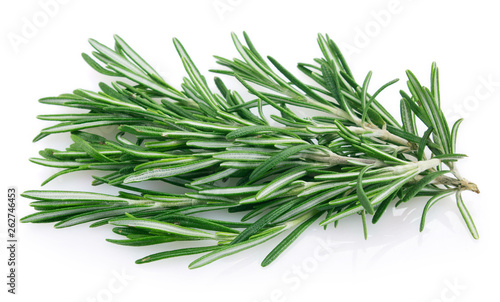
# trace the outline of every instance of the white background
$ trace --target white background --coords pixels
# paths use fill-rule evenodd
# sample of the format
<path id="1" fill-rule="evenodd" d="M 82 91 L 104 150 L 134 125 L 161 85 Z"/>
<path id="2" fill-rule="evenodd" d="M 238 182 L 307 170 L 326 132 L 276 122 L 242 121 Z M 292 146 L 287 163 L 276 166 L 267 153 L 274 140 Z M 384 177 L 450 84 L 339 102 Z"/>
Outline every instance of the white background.
<path id="1" fill-rule="evenodd" d="M 451 197 L 438 203 L 429 213 L 427 227 L 423 233 L 418 232 L 419 219 L 425 200 L 415 200 L 382 218 L 378 225 L 369 225 L 369 240 L 363 240 L 360 218 L 342 220 L 337 229 L 312 227 L 274 264 L 264 269 L 259 264 L 276 241 L 227 258 L 195 271 L 186 267 L 196 256 L 168 260 L 139 266 L 133 260 L 165 248 L 161 246 L 138 248 L 116 246 L 103 240 L 114 237 L 109 228 L 88 229 L 86 225 L 60 230 L 53 229 L 51 225 L 20 225 L 17 230 L 19 239 L 17 296 L 6 294 L 7 254 L 1 243 L 1 296 L 10 301 L 154 301 L 299 301 L 325 299 L 332 301 L 499 301 L 498 287 L 500 266 L 498 178 L 498 120 L 500 88 L 500 21 L 496 1 L 427 1 L 423 0 L 317 1 L 266 1 L 232 0 L 182 1 L 2 1 L 0 8 L 1 86 L 2 162 L 0 196 L 6 195 L 7 186 L 14 185 L 21 191 L 40 188 L 40 183 L 55 171 L 28 162 L 44 147 L 64 148 L 69 142 L 67 135 L 55 135 L 34 144 L 30 142 L 40 129 L 52 123 L 36 120 L 36 115 L 63 112 L 63 108 L 39 104 L 38 98 L 69 92 L 77 88 L 96 89 L 99 81 L 111 81 L 88 68 L 79 53 L 92 51 L 86 40 L 92 37 L 110 46 L 113 34 L 119 34 L 161 73 L 171 84 L 178 85 L 184 73 L 171 41 L 174 36 L 180 39 L 201 71 L 216 67 L 212 55 L 237 56 L 229 34 L 246 30 L 262 54 L 274 56 L 292 70 L 297 62 L 309 62 L 320 54 L 316 44 L 316 33 L 327 33 L 347 51 L 351 67 L 359 83 L 369 70 L 373 70 L 372 89 L 396 77 L 403 80 L 382 94 L 379 100 L 398 116 L 399 89 L 405 89 L 405 70 L 410 69 L 427 85 L 431 62 L 436 61 L 440 67 L 442 104 L 450 120 L 464 117 L 457 150 L 470 156 L 459 164 L 463 176 L 479 184 L 482 194 L 465 193 L 464 198 L 482 237 L 476 241 L 471 238 Z M 46 185 L 47 189 L 88 189 L 107 192 L 105 187 L 91 188 L 88 174 L 66 175 Z M 0 233 L 6 242 L 6 205 L 1 201 Z M 22 216 L 32 213 L 27 200 L 19 198 L 17 213 Z"/>

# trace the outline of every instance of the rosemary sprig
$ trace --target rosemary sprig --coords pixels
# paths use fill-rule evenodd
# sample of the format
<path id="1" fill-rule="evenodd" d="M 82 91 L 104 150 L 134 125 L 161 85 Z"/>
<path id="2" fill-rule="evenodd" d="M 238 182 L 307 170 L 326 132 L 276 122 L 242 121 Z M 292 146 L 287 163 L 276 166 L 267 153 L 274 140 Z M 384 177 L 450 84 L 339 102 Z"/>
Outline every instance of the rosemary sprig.
<path id="1" fill-rule="evenodd" d="M 376 223 L 393 201 L 397 200 L 396 206 L 417 196 L 431 196 L 424 208 L 420 230 L 424 227 L 426 214 L 434 202 L 455 193 L 458 207 L 473 237 L 478 239 L 478 233 L 461 196 L 463 190 L 479 191 L 476 185 L 461 177 L 455 162 L 466 155 L 456 154 L 457 134 L 461 119 L 450 128 L 441 109 L 437 66 L 432 64 L 430 89 L 423 86 L 411 72 L 407 71 L 409 93 L 401 91 L 401 123 L 376 100 L 381 92 L 399 80 L 392 80 L 370 94 L 371 72 L 358 84 L 336 44 L 328 36 L 318 35 L 318 41 L 323 57 L 298 65 L 298 69 L 317 85 L 306 84 L 272 57 L 263 58 L 244 32 L 244 43 L 233 33 L 232 38 L 241 59 L 216 58 L 222 69 L 212 72 L 236 78 L 254 98 L 245 101 L 237 91 L 229 89 L 219 77 L 215 78 L 216 92 L 212 89 L 179 41 L 173 41 L 187 74 L 180 88 L 170 85 L 120 37 L 115 36 L 114 50 L 92 39 L 93 57 L 83 53 L 84 60 L 98 72 L 119 79 L 109 84 L 101 83 L 99 92 L 77 89 L 73 93 L 40 99 L 42 103 L 88 110 L 88 113 L 41 115 L 40 119 L 60 122 L 41 130 L 35 141 L 54 133 L 69 133 L 74 143 L 64 150 L 45 149 L 31 162 L 61 169 L 42 184 L 66 173 L 85 170 L 108 171 L 107 175 L 94 177 L 93 185 L 106 184 L 121 189 L 117 196 L 90 192 L 32 190 L 24 192 L 22 196 L 36 200 L 30 204 L 38 211 L 23 218 L 23 222 L 55 222 L 58 229 L 92 221 L 91 227 L 109 224 L 125 239 L 108 239 L 112 243 L 131 246 L 140 246 L 187 240 L 200 242 L 200 246 L 162 252 L 142 258 L 136 263 L 144 263 L 177 256 L 206 253 L 189 265 L 196 268 L 262 243 L 284 233 L 290 232 L 263 261 L 262 266 L 270 264 L 308 227 L 318 220 L 322 227 L 354 214 L 360 214 L 366 239 L 368 215 L 373 215 L 372 222 Z M 201 218 L 195 213 L 219 211 L 247 212 L 241 222 Z M 184 193 L 172 194 L 168 187 L 160 191 L 142 188 L 140 183 L 155 180 L 183 188 Z M 89 129 L 109 125 L 116 126 L 116 137 L 108 138 L 93 134 Z M 298 117 L 296 108 L 315 109 L 319 114 L 306 118 Z M 280 115 L 265 116 L 265 107 L 273 107 Z M 428 130 L 418 135 L 419 122 Z"/>

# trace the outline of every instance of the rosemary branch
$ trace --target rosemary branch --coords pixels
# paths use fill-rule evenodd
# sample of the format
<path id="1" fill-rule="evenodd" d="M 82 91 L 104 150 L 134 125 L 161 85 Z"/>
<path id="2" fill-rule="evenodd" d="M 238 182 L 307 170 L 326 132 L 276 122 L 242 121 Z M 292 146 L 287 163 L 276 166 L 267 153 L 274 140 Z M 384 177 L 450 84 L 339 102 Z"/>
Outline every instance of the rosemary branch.
<path id="1" fill-rule="evenodd" d="M 429 208 L 439 200 L 454 193 L 458 207 L 473 237 L 478 239 L 478 233 L 461 197 L 461 191 L 468 190 L 479 193 L 477 186 L 461 177 L 455 163 L 466 155 L 456 153 L 457 134 L 461 119 L 450 128 L 441 109 L 437 66 L 432 64 L 430 88 L 422 86 L 411 72 L 407 70 L 409 94 L 401 90 L 401 122 L 393 117 L 377 100 L 380 93 L 398 80 L 392 80 L 372 93 L 368 92 L 372 73 L 368 73 L 361 86 L 357 83 L 338 47 L 328 36 L 319 35 L 317 41 L 324 57 L 314 59 L 313 63 L 299 63 L 297 68 L 317 85 L 306 84 L 272 57 L 265 59 L 256 49 L 247 34 L 243 33 L 244 43 L 233 33 L 232 38 L 241 59 L 216 58 L 222 69 L 211 72 L 235 78 L 253 97 L 245 101 L 238 92 L 227 88 L 220 76 L 214 78 L 216 91 L 210 87 L 180 42 L 174 38 L 174 44 L 188 75 L 178 89 L 170 85 L 120 37 L 115 36 L 114 50 L 92 39 L 93 57 L 83 53 L 84 60 L 97 72 L 120 79 L 107 84 L 101 83 L 99 92 L 77 89 L 73 93 L 40 99 L 42 103 L 88 110 L 86 113 L 41 115 L 37 118 L 60 122 L 41 130 L 35 141 L 56 133 L 69 133 L 73 143 L 65 150 L 45 149 L 31 162 L 61 169 L 43 183 L 65 174 L 84 170 L 107 171 L 107 176 L 93 176 L 93 185 L 105 184 L 121 189 L 117 196 L 91 192 L 40 190 L 25 191 L 22 196 L 35 200 L 30 204 L 38 211 L 23 218 L 22 222 L 55 222 L 58 229 L 92 221 L 91 227 L 109 224 L 114 226 L 113 231 L 126 239 L 108 239 L 112 243 L 131 246 L 140 246 L 180 241 L 216 241 L 211 245 L 202 243 L 197 247 L 166 251 L 138 259 L 137 264 L 184 255 L 205 254 L 191 263 L 189 268 L 196 268 L 262 243 L 284 233 L 289 233 L 262 262 L 263 266 L 270 264 L 308 227 L 323 216 L 320 225 L 325 226 L 354 214 L 361 214 L 366 239 L 367 213 L 375 224 L 394 200 L 398 205 L 418 196 L 431 196 L 423 210 L 421 231 Z M 246 213 L 241 221 L 206 219 L 195 214 L 222 210 Z M 184 193 L 173 195 L 167 185 L 160 190 L 144 189 L 141 182 L 158 181 L 183 188 Z M 114 138 L 93 134 L 91 128 L 113 125 L 118 132 Z M 299 117 L 290 107 L 316 109 L 317 115 L 306 118 Z M 278 115 L 264 116 L 267 107 L 277 109 Z M 281 125 L 271 127 L 269 118 Z M 419 136 L 420 128 L 428 129 Z"/>

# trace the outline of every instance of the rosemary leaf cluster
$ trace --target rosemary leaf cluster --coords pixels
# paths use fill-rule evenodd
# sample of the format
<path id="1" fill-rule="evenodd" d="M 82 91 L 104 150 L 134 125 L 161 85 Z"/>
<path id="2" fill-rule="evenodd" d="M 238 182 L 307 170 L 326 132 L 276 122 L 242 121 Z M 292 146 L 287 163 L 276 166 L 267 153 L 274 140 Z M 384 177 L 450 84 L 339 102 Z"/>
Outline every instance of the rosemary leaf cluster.
<path id="1" fill-rule="evenodd" d="M 466 189 L 479 193 L 477 186 L 463 178 L 457 170 L 456 162 L 466 155 L 455 153 L 460 119 L 450 127 L 441 110 L 438 69 L 434 63 L 431 69 L 430 88 L 424 87 L 411 72 L 407 71 L 407 91 L 401 91 L 400 120 L 393 117 L 377 99 L 379 94 L 398 80 L 392 80 L 376 90 L 369 88 L 371 72 L 360 82 L 356 81 L 338 47 L 328 36 L 319 35 L 317 40 L 323 56 L 298 65 L 299 72 L 309 79 L 307 84 L 272 57 L 263 58 L 244 32 L 243 41 L 233 33 L 232 38 L 240 57 L 235 59 L 216 57 L 221 69 L 211 71 L 222 76 L 214 79 L 216 89 L 212 89 L 179 41 L 173 41 L 187 74 L 179 88 L 171 86 L 121 38 L 116 35 L 113 49 L 93 40 L 89 41 L 95 50 L 91 55 L 83 54 L 84 60 L 98 72 L 117 79 L 109 84 L 99 83 L 100 92 L 77 89 L 73 93 L 40 99 L 40 103 L 84 109 L 86 113 L 40 115 L 40 119 L 59 123 L 41 130 L 35 141 L 56 133 L 69 133 L 73 143 L 64 150 L 47 149 L 40 151 L 40 158 L 31 158 L 34 163 L 60 169 L 42 184 L 64 174 L 86 170 L 98 171 L 94 177 L 93 185 L 105 184 L 120 189 L 117 196 L 92 192 L 33 190 L 24 192 L 22 196 L 36 200 L 31 203 L 36 212 L 23 218 L 23 222 L 54 222 L 57 229 L 90 222 L 92 227 L 110 224 L 120 239 L 108 239 L 113 243 L 129 246 L 142 246 L 179 241 L 197 241 L 199 246 L 165 251 L 138 259 L 137 264 L 183 255 L 204 254 L 188 266 L 196 268 L 257 245 L 283 234 L 282 239 L 263 261 L 263 267 L 272 262 L 310 225 L 317 223 L 325 228 L 349 216 L 358 215 L 366 233 L 368 220 L 376 224 L 390 205 L 397 206 L 417 196 L 430 196 L 423 211 L 420 229 L 424 228 L 426 214 L 434 203 L 450 195 L 455 195 L 458 207 L 473 237 L 479 236 L 460 194 Z M 253 98 L 244 100 L 238 91 L 225 86 L 223 77 L 234 77 L 241 85 L 236 88 L 249 92 Z M 90 129 L 110 125 L 116 127 L 116 138 L 107 138 L 96 134 Z M 221 219 L 209 219 L 196 214 L 203 212 L 221 213 L 221 209 L 230 213 L 243 212 L 243 219 L 225 219 L 242 215 L 220 214 Z M 149 180 L 169 184 L 153 190 L 141 185 Z M 313 109 L 316 115 L 305 118 L 296 114 L 302 108 Z M 172 185 L 182 188 L 181 193 L 172 193 Z M 275 115 L 266 115 L 268 106 L 274 108 Z"/>

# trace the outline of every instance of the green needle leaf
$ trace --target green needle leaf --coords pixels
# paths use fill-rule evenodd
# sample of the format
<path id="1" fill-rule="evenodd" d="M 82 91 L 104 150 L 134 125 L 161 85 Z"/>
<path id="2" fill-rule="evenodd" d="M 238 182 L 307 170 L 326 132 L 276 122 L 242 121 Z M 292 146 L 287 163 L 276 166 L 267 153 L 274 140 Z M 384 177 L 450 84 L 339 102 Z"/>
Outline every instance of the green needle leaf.
<path id="1" fill-rule="evenodd" d="M 75 142 L 77 146 L 87 153 L 88 155 L 92 157 L 98 161 L 105 162 L 116 162 L 103 154 L 102 154 L 95 149 L 81 137 L 75 134 L 71 134 L 71 139 Z"/>
<path id="2" fill-rule="evenodd" d="M 117 53 L 106 46 L 100 43 L 93 39 L 89 39 L 89 43 L 101 54 L 106 58 L 106 59 L 121 65 L 133 72 L 140 74 L 141 70 L 137 68 L 134 64 L 130 63 L 126 58 L 118 54 Z"/>
<path id="3" fill-rule="evenodd" d="M 89 212 L 95 210 L 101 209 L 107 205 L 85 205 L 83 206 L 77 206 L 69 208 L 64 208 L 60 209 L 43 211 L 37 212 L 21 218 L 20 222 L 31 222 L 35 223 L 44 222 L 51 222 L 60 220 L 65 218 L 69 216 L 75 215 L 84 212 Z"/>
<path id="4" fill-rule="evenodd" d="M 369 71 L 364 81 L 362 86 L 361 99 L 361 104 L 362 112 L 364 112 L 367 107 L 367 92 L 369 84 L 371 80 L 372 75 L 372 71 Z"/>
<path id="5" fill-rule="evenodd" d="M 84 53 L 82 53 L 82 57 L 88 65 L 98 72 L 105 75 L 110 76 L 120 76 L 116 72 L 106 69 L 99 64 L 88 55 Z"/>
<path id="6" fill-rule="evenodd" d="M 299 145 L 295 146 L 291 146 L 268 159 L 260 165 L 250 174 L 249 179 L 250 181 L 254 181 L 261 178 L 263 176 L 270 170 L 276 166 L 279 163 L 285 160 L 291 156 L 307 149 L 317 148 L 322 150 L 323 146 L 315 145 Z"/>
<path id="7" fill-rule="evenodd" d="M 278 218 L 284 213 L 294 206 L 296 202 L 292 201 L 284 204 L 275 209 L 268 213 L 263 216 L 250 226 L 243 231 L 235 238 L 231 242 L 231 246 L 249 239 L 253 235 L 272 222 Z"/>
<path id="8" fill-rule="evenodd" d="M 120 47 L 126 54 L 128 56 L 142 69 L 148 74 L 150 75 L 154 75 L 157 79 L 161 79 L 161 76 L 143 59 L 120 37 L 118 35 L 114 35 L 114 38 L 116 42 Z"/>
<path id="9" fill-rule="evenodd" d="M 198 217 L 184 215 L 172 214 L 173 215 L 168 215 L 161 217 L 161 221 L 169 222 L 174 224 L 178 224 L 184 226 L 200 229 L 216 231 L 220 232 L 233 233 L 237 234 L 239 232 L 229 227 L 227 227 L 219 223 L 209 219 Z"/>
<path id="10" fill-rule="evenodd" d="M 363 227 L 364 239 L 367 240 L 368 236 L 367 227 L 366 212 L 364 209 L 362 212 L 361 210 L 362 223 Z"/>
<path id="11" fill-rule="evenodd" d="M 175 165 L 168 168 L 158 169 L 159 168 L 148 169 L 131 175 L 124 179 L 124 183 L 128 183 L 144 181 L 146 180 L 162 178 L 185 174 L 186 173 L 195 171 L 212 166 L 220 162 L 219 160 L 211 159 L 206 159 L 208 160 L 203 160 L 192 162 L 185 164 Z"/>
<path id="12" fill-rule="evenodd" d="M 264 153 L 237 151 L 225 151 L 227 152 L 222 152 L 215 154 L 212 156 L 214 159 L 218 159 L 224 161 L 254 161 L 261 162 L 266 160 L 270 158 L 270 155 Z"/>
<path id="13" fill-rule="evenodd" d="M 216 239 L 215 235 L 210 233 L 191 228 L 181 226 L 166 222 L 162 222 L 149 219 L 144 219 L 136 218 L 132 219 L 128 218 L 120 218 L 118 219 L 114 219 L 109 221 L 109 223 L 118 226 L 124 226 L 133 227 L 150 230 L 156 231 L 160 231 L 183 236 L 194 237 L 199 238 Z"/>
<path id="14" fill-rule="evenodd" d="M 232 187 L 228 187 L 209 189 L 200 190 L 199 193 L 203 195 L 220 196 L 246 195 L 255 193 L 262 189 L 265 185 L 256 185 L 254 186 L 244 186 Z"/>
<path id="15" fill-rule="evenodd" d="M 232 168 L 229 168 L 205 177 L 197 179 L 190 184 L 193 185 L 198 185 L 215 182 L 215 181 L 223 179 L 229 177 L 240 170 Z"/>
<path id="16" fill-rule="evenodd" d="M 401 202 L 406 202 L 413 198 L 414 197 L 427 185 L 434 180 L 440 176 L 450 172 L 451 171 L 436 171 L 438 172 L 433 172 L 426 175 L 409 188 L 406 191 L 404 196 L 401 200 Z"/>
<path id="17" fill-rule="evenodd" d="M 105 218 L 113 217 L 124 214 L 128 214 L 137 212 L 142 211 L 151 206 L 127 206 L 125 207 L 115 207 L 103 209 L 99 209 L 76 215 L 70 217 L 61 221 L 54 226 L 57 228 L 63 228 L 72 226 Z"/>
<path id="18" fill-rule="evenodd" d="M 409 133 L 414 135 L 418 135 L 415 122 L 415 114 L 410 108 L 407 102 L 403 99 L 401 99 L 400 104 L 400 111 L 403 127 L 404 130 Z"/>
<path id="19" fill-rule="evenodd" d="M 284 129 L 275 127 L 267 126 L 262 126 L 259 125 L 255 126 L 251 126 L 241 127 L 227 134 L 226 137 L 228 139 L 234 139 L 246 136 L 250 136 L 256 134 L 260 134 L 269 132 L 273 133 L 277 133 L 284 134 L 300 139 L 300 137 L 291 131 Z"/>
<path id="20" fill-rule="evenodd" d="M 127 203 L 131 200 L 116 196 L 105 194 L 89 192 L 73 191 L 44 190 L 29 190 L 22 193 L 22 196 L 27 198 L 45 201 L 79 201 L 100 202 L 100 201 L 108 203 L 115 202 L 125 202 Z"/>
<path id="21" fill-rule="evenodd" d="M 456 151 L 456 147 L 458 132 L 459 127 L 461 124 L 463 120 L 464 119 L 460 119 L 456 121 L 452 128 L 451 137 L 451 144 L 452 148 L 451 149 L 452 153 L 455 153 Z"/>
<path id="22" fill-rule="evenodd" d="M 356 185 L 356 192 L 360 203 L 363 207 L 368 213 L 373 215 L 374 213 L 374 209 L 363 188 L 363 184 L 362 180 L 364 173 L 372 166 L 367 166 L 361 170 L 358 176 L 357 182 Z"/>
<path id="23" fill-rule="evenodd" d="M 272 181 L 263 188 L 256 194 L 255 198 L 256 200 L 263 199 L 292 182 L 306 175 L 308 167 L 298 167 Z"/>
<path id="24" fill-rule="evenodd" d="M 396 190 L 390 197 L 386 199 L 378 206 L 372 219 L 372 223 L 375 224 L 379 221 L 385 211 L 391 202 L 392 201 L 394 200 L 398 192 Z"/>
<path id="25" fill-rule="evenodd" d="M 275 237 L 281 233 L 285 229 L 279 229 L 264 236 L 257 237 L 230 245 L 220 247 L 212 252 L 199 258 L 192 262 L 189 266 L 190 270 L 204 266 L 217 260 L 234 254 L 250 248 L 257 245 L 261 244 Z"/>
<path id="26" fill-rule="evenodd" d="M 399 81 L 399 79 L 395 79 L 385 84 L 378 89 L 370 98 L 366 103 L 362 113 L 362 122 L 364 123 L 368 114 L 370 111 L 372 103 L 374 103 L 375 100 L 378 95 L 379 94 L 386 88 L 391 85 Z"/>
<path id="27" fill-rule="evenodd" d="M 169 258 L 204 253 L 220 249 L 220 246 L 209 246 L 207 247 L 199 247 L 179 249 L 175 250 L 156 253 L 137 260 L 135 263 L 140 264 L 152 262 Z"/>
<path id="28" fill-rule="evenodd" d="M 320 217 L 322 213 L 318 212 L 310 218 L 305 221 L 298 226 L 271 251 L 264 259 L 260 265 L 264 267 L 267 266 L 271 263 L 289 247 L 304 231 Z"/>
<path id="29" fill-rule="evenodd" d="M 121 124 L 132 124 L 144 121 L 143 120 L 130 118 L 125 119 L 121 118 L 109 118 L 108 120 L 85 121 L 85 120 L 81 121 L 77 121 L 63 122 L 53 126 L 42 129 L 41 132 L 43 134 L 50 134 L 74 131 L 91 128 L 106 126 Z"/>
<path id="30" fill-rule="evenodd" d="M 433 132 L 434 129 L 431 127 L 429 127 L 424 133 L 419 144 L 417 152 L 417 158 L 418 160 L 422 160 L 424 156 L 424 151 L 430 136 Z"/>
<path id="31" fill-rule="evenodd" d="M 457 205 L 464 220 L 471 234 L 474 239 L 479 239 L 479 235 L 473 220 L 469 212 L 464 203 L 461 195 L 461 191 L 457 191 L 456 196 L 457 201 Z"/>
<path id="32" fill-rule="evenodd" d="M 353 113 L 350 104 L 346 100 L 341 90 L 340 85 L 340 79 L 334 64 L 329 65 L 325 63 L 321 63 L 321 69 L 324 79 L 325 83 L 331 94 L 339 103 L 341 107 L 347 114 L 353 121 Z M 334 70 L 331 69 L 334 68 Z"/>
<path id="33" fill-rule="evenodd" d="M 170 242 L 176 241 L 180 241 L 183 240 L 178 237 L 166 236 L 158 236 L 154 235 L 156 236 L 143 236 L 138 238 L 128 239 L 106 239 L 106 241 L 112 243 L 125 246 L 144 246 L 153 245 Z"/>
<path id="34" fill-rule="evenodd" d="M 420 233 L 424 230 L 426 219 L 427 214 L 430 208 L 438 201 L 454 193 L 453 191 L 446 191 L 439 193 L 429 199 L 424 208 L 421 219 L 420 228 Z"/>

